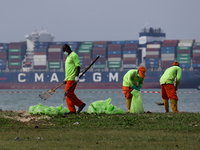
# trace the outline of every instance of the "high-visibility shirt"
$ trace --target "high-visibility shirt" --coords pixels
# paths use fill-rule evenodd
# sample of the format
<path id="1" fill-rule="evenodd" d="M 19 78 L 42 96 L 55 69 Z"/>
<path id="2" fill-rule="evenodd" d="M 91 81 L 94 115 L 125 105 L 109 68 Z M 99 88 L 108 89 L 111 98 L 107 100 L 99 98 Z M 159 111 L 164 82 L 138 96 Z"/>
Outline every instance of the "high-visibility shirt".
<path id="1" fill-rule="evenodd" d="M 75 80 L 76 73 L 77 69 L 77 67 L 80 67 L 80 62 L 79 57 L 76 53 L 72 51 L 70 54 L 71 55 L 68 55 L 66 60 L 65 63 L 65 81 L 70 80 Z"/>
<path id="2" fill-rule="evenodd" d="M 130 70 L 124 75 L 123 80 L 123 86 L 130 87 L 132 87 L 134 84 L 136 87 L 140 85 L 142 86 L 144 81 L 144 78 L 138 77 L 137 72 L 139 70 L 132 69 Z"/>
<path id="3" fill-rule="evenodd" d="M 174 84 L 174 81 L 176 77 L 176 86 L 174 87 L 178 88 L 179 85 L 182 77 L 182 69 L 178 66 L 172 66 L 165 70 L 164 74 L 161 76 L 160 81 L 160 85 L 165 84 Z"/>

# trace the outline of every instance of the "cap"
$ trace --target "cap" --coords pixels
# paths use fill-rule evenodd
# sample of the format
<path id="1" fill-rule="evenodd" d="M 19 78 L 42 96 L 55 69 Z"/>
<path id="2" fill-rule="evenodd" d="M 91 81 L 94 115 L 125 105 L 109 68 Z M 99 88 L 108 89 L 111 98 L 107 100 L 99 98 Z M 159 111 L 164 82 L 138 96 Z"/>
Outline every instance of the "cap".
<path id="1" fill-rule="evenodd" d="M 176 61 L 171 65 L 174 66 L 180 66 L 178 62 Z"/>
<path id="2" fill-rule="evenodd" d="M 145 78 L 145 74 L 146 70 L 142 65 L 138 70 L 139 72 L 139 76 L 143 78 Z"/>

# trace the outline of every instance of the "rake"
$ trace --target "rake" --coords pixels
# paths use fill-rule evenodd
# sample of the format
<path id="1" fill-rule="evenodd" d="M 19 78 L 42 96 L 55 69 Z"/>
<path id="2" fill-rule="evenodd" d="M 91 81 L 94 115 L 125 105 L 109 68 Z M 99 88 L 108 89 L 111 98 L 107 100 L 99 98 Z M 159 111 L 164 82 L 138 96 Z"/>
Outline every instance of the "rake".
<path id="1" fill-rule="evenodd" d="M 63 85 L 65 83 L 63 83 L 61 84 L 54 89 L 48 90 L 47 92 L 40 94 L 39 95 L 40 98 L 45 100 L 52 96 L 54 94 L 56 90 L 57 89 Z M 82 72 L 85 71 L 88 67 L 84 69 L 80 72 Z"/>

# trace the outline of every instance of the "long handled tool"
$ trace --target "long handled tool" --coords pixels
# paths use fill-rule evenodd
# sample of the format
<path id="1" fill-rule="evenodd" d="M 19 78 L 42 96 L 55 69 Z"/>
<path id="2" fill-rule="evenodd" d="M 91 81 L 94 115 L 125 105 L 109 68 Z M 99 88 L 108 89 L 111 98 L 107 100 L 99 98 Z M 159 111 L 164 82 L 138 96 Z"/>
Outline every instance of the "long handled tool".
<path id="1" fill-rule="evenodd" d="M 97 56 L 97 57 L 85 70 L 79 77 L 80 79 L 87 71 L 97 60 L 100 56 Z M 65 101 L 68 91 L 73 87 L 76 82 L 74 82 L 68 89 L 64 94 L 63 101 Z"/>
<path id="2" fill-rule="evenodd" d="M 45 100 L 52 96 L 55 92 L 55 90 L 62 86 L 64 83 L 61 84 L 54 89 L 48 90 L 47 92 L 40 94 L 39 95 L 40 98 Z M 84 69 L 80 72 L 82 72 L 85 71 L 88 67 Z"/>
<path id="3" fill-rule="evenodd" d="M 164 103 L 155 102 L 156 104 L 160 106 L 164 105 Z"/>

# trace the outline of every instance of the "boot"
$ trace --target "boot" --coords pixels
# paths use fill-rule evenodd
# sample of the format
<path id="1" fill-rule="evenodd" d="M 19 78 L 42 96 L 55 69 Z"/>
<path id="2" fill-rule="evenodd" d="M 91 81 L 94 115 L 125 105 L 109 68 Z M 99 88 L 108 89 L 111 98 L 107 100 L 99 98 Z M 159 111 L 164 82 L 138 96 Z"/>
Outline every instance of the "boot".
<path id="1" fill-rule="evenodd" d="M 169 112 L 169 104 L 168 99 L 163 99 L 165 109 L 166 113 Z"/>
<path id="2" fill-rule="evenodd" d="M 179 113 L 178 109 L 177 100 L 173 100 L 172 98 L 171 102 L 171 106 L 173 113 Z M 181 113 L 181 112 L 180 111 L 180 113 Z"/>
<path id="3" fill-rule="evenodd" d="M 130 111 L 131 101 L 131 99 L 126 99 L 127 106 L 128 112 L 127 113 L 131 112 Z"/>
<path id="4" fill-rule="evenodd" d="M 80 113 L 86 105 L 84 102 L 78 109 L 77 113 Z"/>

